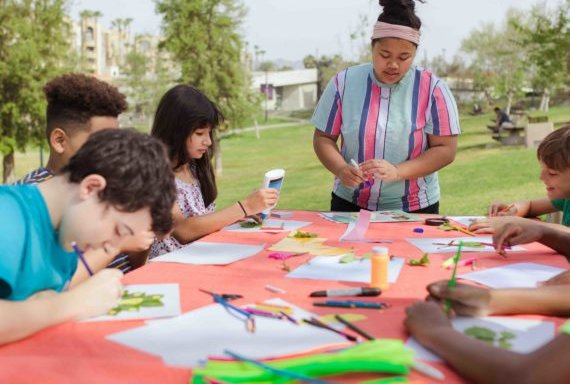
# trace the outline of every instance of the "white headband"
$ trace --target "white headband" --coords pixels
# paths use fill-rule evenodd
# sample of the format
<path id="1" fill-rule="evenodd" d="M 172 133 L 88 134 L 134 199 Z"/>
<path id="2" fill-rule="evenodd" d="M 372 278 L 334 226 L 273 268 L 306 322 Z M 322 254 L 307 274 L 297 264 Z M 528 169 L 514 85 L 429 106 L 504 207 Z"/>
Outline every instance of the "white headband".
<path id="1" fill-rule="evenodd" d="M 407 40 L 419 46 L 420 36 L 420 32 L 413 28 L 401 25 L 393 24 L 377 21 L 374 26 L 373 31 L 371 38 L 372 40 L 380 38 L 389 37 L 394 37 Z"/>

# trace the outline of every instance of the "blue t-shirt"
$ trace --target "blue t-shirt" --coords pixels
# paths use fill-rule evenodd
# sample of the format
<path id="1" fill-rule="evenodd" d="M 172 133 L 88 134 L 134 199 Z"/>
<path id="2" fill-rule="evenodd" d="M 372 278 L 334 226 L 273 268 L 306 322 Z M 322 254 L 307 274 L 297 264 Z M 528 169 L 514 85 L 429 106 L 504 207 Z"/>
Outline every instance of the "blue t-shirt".
<path id="1" fill-rule="evenodd" d="M 0 220 L 0 299 L 22 300 L 39 291 L 48 290 L 62 291 L 73 275 L 77 267 L 77 257 L 74 252 L 68 252 L 59 245 L 59 237 L 52 225 L 47 206 L 37 186 L 33 185 L 19 185 L 17 186 L 0 186 L 0 210 L 2 214 Z"/>

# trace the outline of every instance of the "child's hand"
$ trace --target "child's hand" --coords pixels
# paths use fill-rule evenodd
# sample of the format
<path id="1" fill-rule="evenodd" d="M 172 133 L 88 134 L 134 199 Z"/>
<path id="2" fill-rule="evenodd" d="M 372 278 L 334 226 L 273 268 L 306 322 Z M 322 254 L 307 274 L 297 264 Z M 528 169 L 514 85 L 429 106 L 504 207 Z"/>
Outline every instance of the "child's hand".
<path id="1" fill-rule="evenodd" d="M 276 189 L 270 188 L 260 188 L 251 193 L 242 203 L 248 215 L 249 216 L 257 214 L 263 211 L 276 205 L 279 195 Z"/>
<path id="2" fill-rule="evenodd" d="M 452 304 L 451 308 L 456 315 L 473 316 L 483 316 L 492 313 L 491 302 L 491 291 L 487 289 L 465 284 L 459 283 L 453 288 L 449 288 L 448 281 L 440 281 L 428 285 L 427 289 L 430 294 L 429 299 L 443 304 L 446 300 L 450 300 Z"/>
<path id="3" fill-rule="evenodd" d="M 570 270 L 561 273 L 547 280 L 538 283 L 539 286 L 546 286 L 561 285 L 565 285 L 570 284 Z"/>
<path id="4" fill-rule="evenodd" d="M 501 202 L 494 202 L 489 206 L 488 211 L 488 217 L 501 216 L 517 216 L 518 208 L 516 204 L 509 204 Z"/>
<path id="5" fill-rule="evenodd" d="M 351 188 L 355 188 L 359 185 L 364 182 L 364 174 L 360 169 L 353 166 L 349 164 L 347 164 L 341 168 L 340 172 L 336 175 L 344 186 Z"/>
<path id="6" fill-rule="evenodd" d="M 61 295 L 67 310 L 71 311 L 74 319 L 80 319 L 104 314 L 112 308 L 117 305 L 122 294 L 123 289 L 121 281 L 123 274 L 119 269 L 104 269 L 69 291 L 62 293 Z"/>
<path id="7" fill-rule="evenodd" d="M 380 160 L 374 159 L 372 160 L 368 160 L 362 163 L 360 167 L 363 172 L 365 176 L 368 175 L 373 175 L 375 179 L 379 179 L 384 181 L 391 182 L 397 181 L 401 180 L 397 166 L 385 160 Z"/>
<path id="8" fill-rule="evenodd" d="M 482 219 L 475 220 L 468 228 L 469 231 L 480 234 L 493 234 L 497 232 L 497 230 L 505 226 L 507 223 L 512 222 L 513 216 L 507 216 L 505 217 L 494 217 Z"/>
<path id="9" fill-rule="evenodd" d="M 121 252 L 141 252 L 147 250 L 152 244 L 155 239 L 155 234 L 151 231 L 143 231 L 133 235 L 124 237 L 121 241 L 119 245 Z"/>
<path id="10" fill-rule="evenodd" d="M 444 311 L 437 303 L 429 302 L 418 302 L 406 308 L 406 319 L 404 320 L 404 324 L 409 333 L 412 335 L 422 343 L 426 343 L 430 338 L 431 333 L 443 328 L 450 328 L 451 324 Z"/>
<path id="11" fill-rule="evenodd" d="M 527 219 L 516 217 L 511 217 L 506 221 L 506 217 L 500 226 L 495 227 L 495 233 L 493 237 L 493 242 L 498 253 L 505 256 L 505 246 L 521 244 L 525 244 L 540 240 L 544 235 L 544 224 Z"/>

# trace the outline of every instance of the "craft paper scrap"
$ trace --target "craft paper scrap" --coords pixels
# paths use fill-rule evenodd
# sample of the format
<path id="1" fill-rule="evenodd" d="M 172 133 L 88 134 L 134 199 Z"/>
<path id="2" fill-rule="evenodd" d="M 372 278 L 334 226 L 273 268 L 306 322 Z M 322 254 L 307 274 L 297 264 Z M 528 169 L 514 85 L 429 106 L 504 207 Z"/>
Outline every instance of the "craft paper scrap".
<path id="1" fill-rule="evenodd" d="M 371 275 L 371 266 L 370 259 L 357 260 L 349 263 L 340 263 L 341 256 L 327 257 L 316 256 L 307 263 L 304 263 L 293 271 L 285 276 L 289 278 L 296 278 L 356 282 L 369 283 Z M 394 257 L 390 261 L 388 275 L 390 283 L 395 283 L 397 280 L 404 262 L 403 258 Z"/>
<path id="2" fill-rule="evenodd" d="M 478 237 L 468 237 L 446 238 L 411 238 L 405 239 L 425 253 L 452 253 L 456 252 L 460 241 L 463 241 L 462 252 L 496 252 L 492 244 L 492 237 L 488 236 L 480 236 Z M 514 246 L 507 249 L 507 252 L 516 251 L 523 251 L 526 249 L 520 246 Z"/>
<path id="3" fill-rule="evenodd" d="M 224 230 L 228 231 L 241 232 L 289 232 L 312 224 L 311 222 L 290 220 L 272 219 L 268 219 L 263 221 L 262 225 L 254 225 L 254 222 L 251 226 L 245 225 L 245 227 L 243 223 L 251 223 L 247 221 L 235 223 L 231 225 L 224 228 Z"/>
<path id="4" fill-rule="evenodd" d="M 252 256 L 264 249 L 265 245 L 250 245 L 231 243 L 216 243 L 197 241 L 184 247 L 169 253 L 151 259 L 152 262 L 173 262 L 190 264 L 209 265 L 226 265 Z"/>
<path id="5" fill-rule="evenodd" d="M 476 337 L 478 333 L 487 338 L 485 341 L 498 347 L 502 347 L 518 353 L 528 353 L 533 352 L 547 343 L 554 338 L 555 332 L 555 328 L 554 323 L 546 321 L 519 319 L 508 317 L 458 317 L 451 320 L 453 328 L 461 333 L 465 333 L 471 337 Z M 431 361 L 442 361 L 438 356 L 425 348 L 411 336 L 406 343 L 407 346 L 415 351 L 417 359 Z M 494 335 L 493 339 L 486 337 L 485 333 L 490 336 Z M 483 339 L 481 336 L 475 338 Z"/>
<path id="6" fill-rule="evenodd" d="M 180 305 L 179 284 L 138 284 L 136 285 L 125 285 L 122 298 L 118 306 L 112 309 L 108 314 L 84 320 L 86 321 L 109 321 L 124 320 L 145 319 L 171 317 L 180 315 Z"/>
<path id="7" fill-rule="evenodd" d="M 462 225 L 466 227 L 469 227 L 474 221 L 483 219 L 487 218 L 484 216 L 445 216 L 446 218 Z"/>
<path id="8" fill-rule="evenodd" d="M 473 272 L 458 275 L 458 278 L 473 281 L 492 288 L 519 288 L 536 287 L 538 282 L 547 280 L 566 270 L 564 269 L 530 262 L 528 263 L 516 263 L 503 266 L 484 269 Z"/>
<path id="9" fill-rule="evenodd" d="M 272 245 L 268 250 L 275 251 L 299 253 L 304 252 L 314 255 L 329 256 L 343 255 L 352 252 L 351 249 L 329 246 L 322 244 L 328 239 L 324 238 L 297 238 L 287 237 Z"/>
<path id="10" fill-rule="evenodd" d="M 401 222 L 418 222 L 423 220 L 418 215 L 412 214 L 399 210 L 394 210 L 390 211 L 373 211 L 369 222 L 374 223 Z M 347 223 L 356 222 L 358 218 L 358 212 L 323 212 L 319 215 L 326 220 L 338 223 Z"/>
<path id="11" fill-rule="evenodd" d="M 346 231 L 339 239 L 341 241 L 360 241 L 364 240 L 367 231 L 370 223 L 371 212 L 366 210 L 360 210 L 357 221 L 349 224 Z"/>
<path id="12" fill-rule="evenodd" d="M 284 320 L 255 316 L 256 328 L 255 333 L 248 333 L 241 318 L 235 317 L 219 304 L 212 304 L 184 314 L 176 318 L 153 322 L 147 325 L 107 336 L 108 340 L 161 357 L 166 364 L 181 367 L 194 367 L 209 356 L 222 356 L 225 348 L 255 359 L 262 359 L 312 350 L 329 346 L 347 345 L 345 338 L 331 331 L 303 324 L 297 324 Z M 272 304 L 289 306 L 294 309 L 292 317 L 296 319 L 308 318 L 314 315 L 282 300 L 270 300 Z"/>

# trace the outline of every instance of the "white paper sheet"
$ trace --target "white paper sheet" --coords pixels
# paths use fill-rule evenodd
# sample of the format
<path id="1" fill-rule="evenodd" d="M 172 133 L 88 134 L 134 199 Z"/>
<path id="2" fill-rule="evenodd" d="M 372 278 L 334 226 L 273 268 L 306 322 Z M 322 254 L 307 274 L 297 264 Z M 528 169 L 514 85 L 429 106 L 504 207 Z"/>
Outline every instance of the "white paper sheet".
<path id="1" fill-rule="evenodd" d="M 536 287 L 537 283 L 548 279 L 566 270 L 565 269 L 534 263 L 516 263 L 503 266 L 484 269 L 459 275 L 458 278 L 473 281 L 487 286 L 493 288 L 515 288 Z"/>
<path id="2" fill-rule="evenodd" d="M 159 307 L 142 307 L 137 311 L 122 311 L 114 315 L 104 315 L 84 320 L 85 321 L 114 321 L 123 320 L 146 319 L 171 317 L 180 315 L 181 312 L 180 307 L 179 284 L 137 284 L 135 285 L 125 285 L 124 290 L 130 293 L 142 292 L 148 295 L 154 295 L 159 294 L 164 296 L 160 299 L 164 305 Z"/>
<path id="3" fill-rule="evenodd" d="M 458 246 L 456 245 L 448 246 L 444 245 L 453 241 L 453 244 L 459 244 L 459 241 L 468 242 L 480 242 L 492 244 L 492 237 L 488 236 L 477 236 L 475 237 L 470 236 L 466 237 L 446 238 L 408 238 L 406 240 L 418 248 L 423 252 L 432 253 L 452 253 L 457 252 Z M 462 252 L 495 252 L 494 246 L 489 245 L 484 245 L 480 247 L 472 247 L 464 245 L 462 247 Z M 507 249 L 507 252 L 518 251 L 523 251 L 526 249 L 517 245 Z"/>
<path id="4" fill-rule="evenodd" d="M 311 259 L 309 264 L 305 263 L 285 276 L 289 278 L 299 278 L 319 280 L 327 280 L 356 282 L 369 283 L 371 276 L 371 264 L 369 259 L 347 263 L 338 263 L 342 256 L 318 256 Z M 390 283 L 395 283 L 399 276 L 402 267 L 404 263 L 404 259 L 395 257 L 390 260 L 388 275 Z"/>
<path id="5" fill-rule="evenodd" d="M 466 317 L 459 317 L 452 319 L 452 325 L 454 329 L 462 333 L 466 329 L 475 326 L 485 327 L 494 331 L 498 334 L 503 331 L 507 331 L 515 334 L 515 338 L 508 341 L 512 344 L 509 350 L 521 353 L 529 353 L 541 347 L 554 338 L 555 332 L 555 328 L 554 323 L 536 320 L 519 319 L 507 317 L 482 317 L 478 318 Z M 416 352 L 416 358 L 429 361 L 442 361 L 438 356 L 422 346 L 411 336 L 406 343 L 406 346 L 412 349 Z"/>
<path id="6" fill-rule="evenodd" d="M 485 219 L 487 217 L 483 216 L 445 216 L 445 217 L 466 227 L 470 226 L 475 220 Z"/>
<path id="7" fill-rule="evenodd" d="M 190 264 L 209 265 L 226 265 L 242 259 L 250 257 L 258 253 L 264 249 L 265 245 L 250 245 L 231 243 L 216 243 L 197 241 L 177 250 L 157 257 L 150 260 L 152 262 L 173 262 Z"/>
<path id="8" fill-rule="evenodd" d="M 296 325 L 288 321 L 256 316 L 256 333 L 248 333 L 242 320 L 232 316 L 220 304 L 213 304 L 187 313 L 172 319 L 156 321 L 141 327 L 106 336 L 111 341 L 155 355 L 161 356 L 166 364 L 183 367 L 194 367 L 209 356 L 223 356 L 223 350 L 228 349 L 252 358 L 261 359 L 304 351 L 329 345 L 344 344 L 347 339 L 331 331 L 304 324 Z M 307 318 L 313 315 L 280 299 L 273 299 L 271 303 L 279 305 L 286 305 L 295 309 L 291 316 L 297 319 Z"/>
<path id="9" fill-rule="evenodd" d="M 262 227 L 244 228 L 240 226 L 240 223 L 235 223 L 231 225 L 224 228 L 223 230 L 227 231 L 255 233 L 256 232 L 289 232 L 303 227 L 312 224 L 311 222 L 290 220 L 272 219 L 264 220 Z M 264 228 L 271 228 L 273 229 L 263 229 Z"/>

